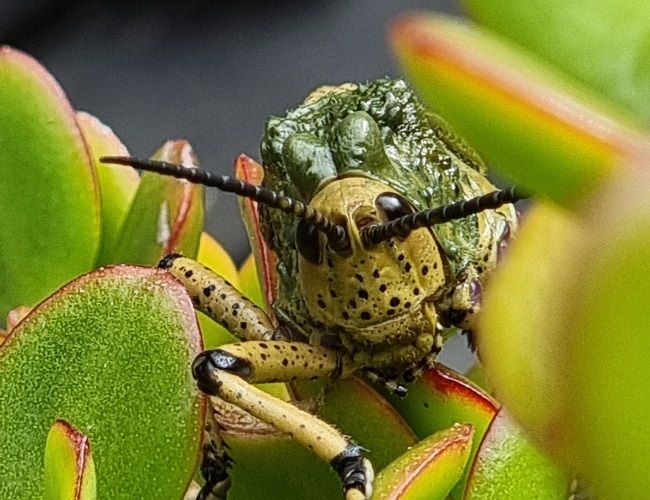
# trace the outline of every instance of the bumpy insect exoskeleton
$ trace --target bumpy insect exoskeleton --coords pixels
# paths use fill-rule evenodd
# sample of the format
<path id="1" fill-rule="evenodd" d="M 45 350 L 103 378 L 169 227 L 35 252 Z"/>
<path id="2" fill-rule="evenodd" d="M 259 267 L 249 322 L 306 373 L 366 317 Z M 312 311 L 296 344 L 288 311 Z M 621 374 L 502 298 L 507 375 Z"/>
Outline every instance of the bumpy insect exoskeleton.
<path id="1" fill-rule="evenodd" d="M 254 202 L 250 205 L 259 219 L 265 247 L 276 260 L 274 290 L 266 290 L 273 311 L 269 314 L 252 303 L 224 279 L 190 259 L 177 255 L 166 256 L 160 264 L 185 284 L 197 308 L 230 330 L 242 341 L 201 353 L 191 367 L 201 391 L 235 405 L 281 430 L 328 462 L 340 476 L 346 499 L 370 498 L 373 475 L 371 464 L 362 456 L 362 448 L 324 421 L 253 386 L 257 383 L 347 377 L 358 374 L 403 396 L 406 385 L 431 363 L 442 347 L 442 332 L 447 326 L 470 328 L 483 284 L 517 219 L 511 204 L 520 198 L 514 189 L 496 190 L 486 179 L 475 154 L 420 105 L 403 81 L 382 80 L 365 86 L 349 84 L 316 90 L 302 106 L 283 117 L 269 120 L 262 148 L 264 163 L 263 186 L 172 164 L 129 158 L 107 158 L 103 161 L 134 166 L 229 191 Z M 214 431 L 204 445 L 203 474 L 206 480 L 198 499 L 224 499 L 229 486 L 228 456 Z"/>

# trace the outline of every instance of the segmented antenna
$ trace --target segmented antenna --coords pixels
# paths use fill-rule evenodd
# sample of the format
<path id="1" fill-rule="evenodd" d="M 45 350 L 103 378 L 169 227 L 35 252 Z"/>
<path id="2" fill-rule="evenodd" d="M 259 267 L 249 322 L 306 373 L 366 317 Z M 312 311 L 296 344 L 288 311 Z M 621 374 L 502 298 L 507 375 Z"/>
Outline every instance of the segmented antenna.
<path id="1" fill-rule="evenodd" d="M 350 244 L 344 226 L 335 223 L 320 212 L 302 202 L 263 187 L 259 186 L 225 175 L 216 175 L 206 171 L 194 168 L 187 168 L 180 165 L 154 160 L 144 160 L 128 157 L 117 157 L 107 156 L 100 158 L 101 163 L 119 164 L 157 173 L 163 175 L 184 179 L 192 183 L 199 184 L 210 187 L 215 187 L 223 191 L 250 198 L 258 202 L 296 216 L 305 220 L 327 235 L 329 245 L 335 249 L 340 250 L 347 249 Z"/>
<path id="2" fill-rule="evenodd" d="M 503 190 L 498 190 L 481 196 L 431 209 L 424 210 L 416 213 L 406 215 L 384 224 L 371 224 L 361 229 L 361 238 L 364 245 L 372 246 L 396 236 L 404 238 L 416 229 L 467 217 L 467 216 L 481 212 L 488 209 L 495 209 L 505 204 L 512 203 L 525 198 L 514 186 Z"/>

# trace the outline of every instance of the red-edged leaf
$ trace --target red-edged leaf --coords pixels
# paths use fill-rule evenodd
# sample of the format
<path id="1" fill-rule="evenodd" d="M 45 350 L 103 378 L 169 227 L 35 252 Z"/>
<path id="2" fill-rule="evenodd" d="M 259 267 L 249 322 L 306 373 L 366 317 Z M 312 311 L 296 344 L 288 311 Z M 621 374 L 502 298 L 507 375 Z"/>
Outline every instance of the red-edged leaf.
<path id="1" fill-rule="evenodd" d="M 276 257 L 266 244 L 261 230 L 258 209 L 258 203 L 247 198 L 239 197 L 238 199 L 242 216 L 252 249 L 260 282 L 263 290 L 266 303 L 266 309 L 269 313 L 277 295 L 278 280 L 276 270 Z M 238 179 L 257 185 L 261 184 L 264 176 L 263 166 L 243 154 L 235 160 L 235 174 Z"/>

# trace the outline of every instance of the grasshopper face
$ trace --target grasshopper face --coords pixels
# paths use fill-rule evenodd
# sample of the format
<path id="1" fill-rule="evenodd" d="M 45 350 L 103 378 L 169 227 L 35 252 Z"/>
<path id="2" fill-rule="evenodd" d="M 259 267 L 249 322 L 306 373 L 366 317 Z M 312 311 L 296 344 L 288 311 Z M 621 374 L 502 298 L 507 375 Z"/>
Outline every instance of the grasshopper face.
<path id="1" fill-rule="evenodd" d="M 343 252 L 330 249 L 323 234 L 304 226 L 299 228 L 296 238 L 299 251 L 299 274 L 300 286 L 309 314 L 328 328 L 340 330 L 360 339 L 364 344 L 378 344 L 393 343 L 397 335 L 403 334 L 405 322 L 411 324 L 411 331 L 431 331 L 431 316 L 423 313 L 423 307 L 429 307 L 445 286 L 446 280 L 441 254 L 432 232 L 427 228 L 418 229 L 403 239 L 397 238 L 366 248 L 361 240 L 360 230 L 370 224 L 382 224 L 413 211 L 411 205 L 396 192 L 380 182 L 364 177 L 346 177 L 331 182 L 315 195 L 310 205 L 346 228 L 350 241 L 350 248 Z M 418 327 L 414 323 L 427 323 Z"/>

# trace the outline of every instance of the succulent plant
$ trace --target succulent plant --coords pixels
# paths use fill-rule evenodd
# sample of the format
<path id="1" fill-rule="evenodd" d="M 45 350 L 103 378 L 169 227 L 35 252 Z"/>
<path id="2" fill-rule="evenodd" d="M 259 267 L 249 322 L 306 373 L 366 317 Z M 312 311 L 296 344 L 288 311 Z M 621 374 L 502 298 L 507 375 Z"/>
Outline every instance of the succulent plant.
<path id="1" fill-rule="evenodd" d="M 543 200 L 525 216 L 519 234 L 487 290 L 477 335 L 479 356 L 493 396 L 455 371 L 437 364 L 411 387 L 408 399 L 381 394 L 357 378 L 327 385 L 268 384 L 264 388 L 285 399 L 294 398 L 363 443 L 379 470 L 375 498 L 564 498 L 577 491 L 573 473 L 582 474 L 602 496 L 632 497 L 648 488 L 643 457 L 650 456 L 650 439 L 644 422 L 650 407 L 645 389 L 650 373 L 645 362 L 648 323 L 646 310 L 650 220 L 644 167 L 649 158 L 647 74 L 647 4 L 624 0 L 618 5 L 630 23 L 596 0 L 521 3 L 465 0 L 469 11 L 485 25 L 514 39 L 538 57 L 489 31 L 441 16 L 420 14 L 402 18 L 392 26 L 391 40 L 404 69 L 426 99 L 503 174 Z M 238 270 L 218 243 L 203 232 L 202 189 L 185 183 L 97 163 L 101 155 L 126 155 L 126 149 L 107 127 L 87 113 L 75 112 L 52 77 L 28 55 L 6 47 L 0 49 L 0 188 L 0 317 L 7 317 L 0 354 L 0 453 L 4 461 L 0 496 L 16 498 L 181 498 L 192 485 L 198 463 L 206 405 L 191 376 L 190 365 L 197 352 L 232 340 L 226 331 L 194 313 L 188 293 L 165 272 L 148 267 L 173 250 L 196 257 L 264 304 L 252 258 Z M 224 406 L 220 422 L 234 458 L 232 498 L 334 498 L 340 492 L 332 471 L 282 434 Z M 157 159 L 197 166 L 188 142 L 169 141 L 154 154 Z M 567 36 L 567 23 L 577 17 L 609 31 L 606 45 L 601 31 L 578 30 L 571 39 L 578 48 L 547 42 Z M 630 52 L 638 57 L 625 59 L 615 55 Z M 580 63 L 587 53 L 591 64 Z"/>

